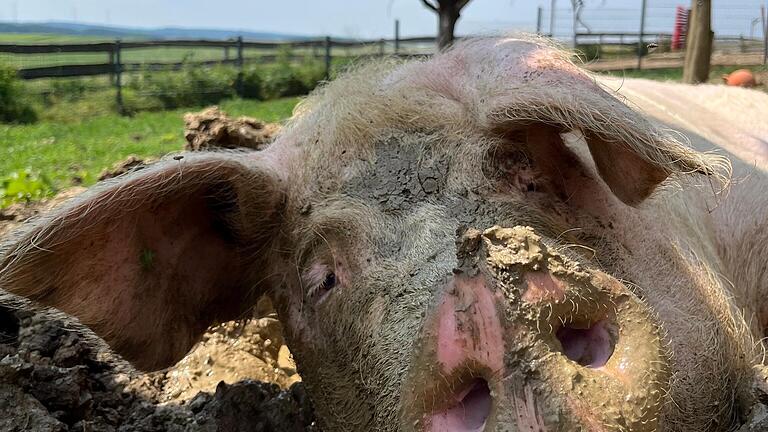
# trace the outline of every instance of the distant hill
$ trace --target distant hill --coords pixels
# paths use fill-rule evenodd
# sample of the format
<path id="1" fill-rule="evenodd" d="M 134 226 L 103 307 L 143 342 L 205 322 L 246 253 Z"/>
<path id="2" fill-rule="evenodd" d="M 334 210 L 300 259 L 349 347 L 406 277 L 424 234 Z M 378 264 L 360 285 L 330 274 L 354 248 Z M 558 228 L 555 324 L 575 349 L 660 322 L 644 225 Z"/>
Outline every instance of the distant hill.
<path id="1" fill-rule="evenodd" d="M 309 36 L 285 34 L 266 32 L 258 32 L 231 30 L 184 28 L 167 28 L 145 29 L 96 25 L 62 22 L 24 23 L 16 23 L 0 22 L 0 33 L 33 34 L 49 34 L 112 39 L 116 38 L 131 39 L 206 39 L 223 40 L 241 36 L 245 39 L 252 40 L 304 40 L 314 38 Z"/>

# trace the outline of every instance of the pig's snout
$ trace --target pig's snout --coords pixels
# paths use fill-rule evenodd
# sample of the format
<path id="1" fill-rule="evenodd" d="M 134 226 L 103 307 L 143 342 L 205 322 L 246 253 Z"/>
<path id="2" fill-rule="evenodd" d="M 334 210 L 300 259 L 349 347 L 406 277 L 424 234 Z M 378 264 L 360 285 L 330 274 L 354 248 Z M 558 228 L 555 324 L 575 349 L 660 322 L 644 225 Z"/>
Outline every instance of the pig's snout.
<path id="1" fill-rule="evenodd" d="M 484 431 L 494 404 L 492 393 L 498 395 L 504 393 L 506 340 L 519 341 L 525 345 L 534 343 L 538 333 L 521 326 L 503 324 L 505 298 L 501 290 L 492 289 L 493 283 L 482 275 L 471 277 L 461 275 L 453 277 L 441 299 L 432 323 L 436 346 L 435 359 L 441 374 L 448 383 L 455 383 L 452 390 L 450 385 L 443 393 L 445 405 L 427 417 L 428 431 Z M 567 358 L 583 367 L 594 368 L 604 366 L 614 351 L 615 341 L 611 327 L 615 327 L 615 320 L 600 315 L 593 323 L 576 324 L 568 321 L 569 316 L 563 311 L 560 317 L 550 316 L 548 321 L 552 327 L 556 341 L 548 341 L 552 351 L 561 353 Z M 565 286 L 549 273 L 534 271 L 522 275 L 523 286 L 521 300 L 542 307 L 551 307 L 559 301 L 564 301 Z"/>
<path id="2" fill-rule="evenodd" d="M 431 431 L 483 431 L 492 407 L 492 399 L 488 379 L 502 370 L 504 353 L 503 330 L 498 316 L 496 303 L 500 298 L 489 290 L 482 275 L 473 278 L 457 277 L 453 279 L 438 306 L 436 320 L 436 360 L 441 368 L 441 373 L 450 379 L 456 380 L 456 386 L 452 395 L 450 385 L 446 390 L 446 402 L 448 406 L 435 412 L 429 420 Z"/>
<path id="3" fill-rule="evenodd" d="M 437 348 L 436 359 L 448 374 L 467 363 L 475 363 L 491 371 L 497 371 L 502 367 L 503 357 L 503 330 L 498 316 L 496 302 L 502 298 L 488 289 L 482 275 L 473 278 L 457 277 L 451 282 L 437 309 Z"/>
<path id="4" fill-rule="evenodd" d="M 565 430 L 609 426 L 626 427 L 630 430 L 654 430 L 665 388 L 666 358 L 656 326 L 643 304 L 617 280 L 601 272 L 589 270 L 549 249 L 530 228 L 502 229 L 495 227 L 482 233 L 481 241 L 464 238 L 457 242 L 459 266 L 439 292 L 433 307 L 426 318 L 404 393 L 405 421 L 419 431 Z"/>

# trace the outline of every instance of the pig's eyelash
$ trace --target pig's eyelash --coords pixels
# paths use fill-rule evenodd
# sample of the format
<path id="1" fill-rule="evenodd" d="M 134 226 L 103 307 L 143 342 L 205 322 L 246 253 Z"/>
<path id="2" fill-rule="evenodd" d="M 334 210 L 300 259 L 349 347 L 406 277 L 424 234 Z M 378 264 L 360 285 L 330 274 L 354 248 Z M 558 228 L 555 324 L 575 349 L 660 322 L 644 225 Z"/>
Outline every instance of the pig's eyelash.
<path id="1" fill-rule="evenodd" d="M 328 265 L 318 265 L 316 264 L 305 272 L 305 279 L 307 282 L 308 289 L 306 295 L 308 299 L 314 298 L 322 290 L 330 291 L 332 289 L 338 284 L 338 278 L 334 271 Z"/>
<path id="2" fill-rule="evenodd" d="M 311 280 L 309 284 L 308 283 L 308 288 L 306 293 L 306 297 L 309 299 L 313 298 L 318 293 L 322 286 L 323 280 L 324 279 L 322 279 L 318 281 L 316 280 Z"/>
<path id="3" fill-rule="evenodd" d="M 322 283 L 311 286 L 308 292 L 308 297 L 311 298 L 315 297 L 322 290 L 330 291 L 337 283 L 335 273 L 330 272 L 326 277 Z"/>

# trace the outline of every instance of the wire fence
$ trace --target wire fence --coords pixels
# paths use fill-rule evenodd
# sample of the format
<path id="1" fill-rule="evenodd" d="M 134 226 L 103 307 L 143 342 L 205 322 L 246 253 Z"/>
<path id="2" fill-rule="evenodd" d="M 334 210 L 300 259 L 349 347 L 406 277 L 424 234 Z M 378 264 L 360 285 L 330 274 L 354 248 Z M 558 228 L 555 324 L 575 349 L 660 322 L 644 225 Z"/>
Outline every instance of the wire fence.
<path id="1" fill-rule="evenodd" d="M 571 2 L 567 0 L 550 1 L 550 8 L 542 8 L 539 31 L 568 41 L 574 33 L 629 32 L 639 32 L 643 13 L 642 2 L 637 0 L 635 7 L 616 7 L 605 1 L 584 1 L 577 20 L 575 18 Z M 734 37 L 742 36 L 748 39 L 762 39 L 761 16 L 761 9 L 766 3 L 762 0 L 714 0 L 712 8 L 712 27 L 716 35 Z M 646 0 L 644 33 L 670 33 L 674 27 L 676 10 L 678 6 L 690 7 L 690 0 Z"/>

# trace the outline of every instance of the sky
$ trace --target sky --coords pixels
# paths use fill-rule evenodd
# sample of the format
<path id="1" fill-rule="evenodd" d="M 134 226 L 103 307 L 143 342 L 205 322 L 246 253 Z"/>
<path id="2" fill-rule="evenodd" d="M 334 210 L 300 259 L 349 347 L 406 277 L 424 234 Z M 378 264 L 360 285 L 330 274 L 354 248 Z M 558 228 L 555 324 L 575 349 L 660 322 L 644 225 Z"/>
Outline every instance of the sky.
<path id="1" fill-rule="evenodd" d="M 418 0 L 0 0 L 0 21 L 23 22 L 64 21 L 134 27 L 183 27 L 248 30 L 307 35 L 325 35 L 359 38 L 392 38 L 395 18 L 401 21 L 401 33 L 404 37 L 433 35 L 436 30 L 436 16 Z M 472 0 L 462 13 L 457 29 L 458 34 L 485 34 L 502 32 L 506 30 L 536 30 L 537 7 L 543 7 L 543 31 L 549 31 L 550 0 Z M 584 0 L 583 21 L 594 31 L 640 31 L 640 0 Z M 760 4 L 767 4 L 768 0 L 713 0 L 714 29 L 717 34 L 749 35 L 752 20 L 760 16 Z M 647 0 L 647 32 L 671 32 L 676 5 L 690 5 L 690 0 Z M 567 36 L 573 31 L 569 0 L 555 0 L 555 35 Z M 753 30 L 758 34 L 760 26 L 756 25 Z"/>

